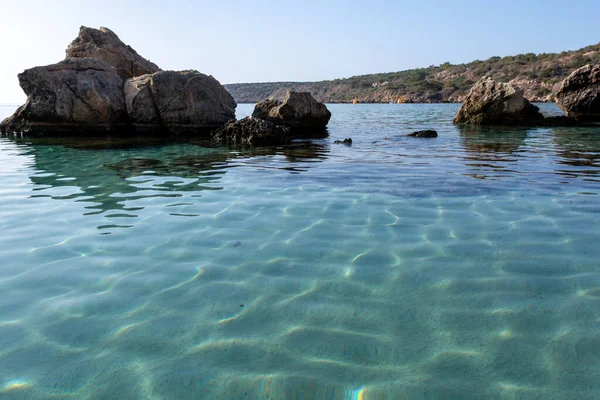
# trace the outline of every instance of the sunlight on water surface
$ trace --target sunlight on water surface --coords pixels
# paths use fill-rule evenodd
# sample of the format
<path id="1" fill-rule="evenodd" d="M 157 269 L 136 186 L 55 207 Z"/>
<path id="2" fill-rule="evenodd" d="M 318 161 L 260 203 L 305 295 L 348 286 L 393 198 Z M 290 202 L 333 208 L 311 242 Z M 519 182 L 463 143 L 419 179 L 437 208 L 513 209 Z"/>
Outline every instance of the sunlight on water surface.
<path id="1" fill-rule="evenodd" d="M 77 139 L 67 143 L 2 136 L 0 144 L 0 399 L 84 398 L 169 399 L 386 399 L 497 398 L 501 399 L 600 398 L 600 287 L 599 248 L 600 128 L 456 128 L 450 123 L 458 105 L 360 105 L 331 105 L 330 137 L 276 148 L 223 148 L 204 143 L 136 143 Z M 405 133 L 430 127 L 439 132 L 437 139 L 407 138 Z M 238 105 L 238 117 L 251 114 L 253 105 Z M 332 144 L 348 136 L 354 140 L 351 146 Z M 554 105 L 541 105 L 546 113 L 557 113 Z M 0 106 L 0 118 L 14 110 Z"/>

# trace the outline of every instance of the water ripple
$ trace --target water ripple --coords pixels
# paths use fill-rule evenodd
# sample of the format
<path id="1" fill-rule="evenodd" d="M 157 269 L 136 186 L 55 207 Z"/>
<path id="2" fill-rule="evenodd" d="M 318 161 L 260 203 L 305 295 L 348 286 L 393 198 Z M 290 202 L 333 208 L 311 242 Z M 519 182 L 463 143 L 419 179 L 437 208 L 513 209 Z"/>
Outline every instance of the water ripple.
<path id="1" fill-rule="evenodd" d="M 56 139 L 0 138 L 0 388 L 0 398 L 44 399 L 49 398 L 229 398 L 393 399 L 468 398 L 598 398 L 600 391 L 600 279 L 597 219 L 600 172 L 600 136 L 596 128 L 457 128 L 450 123 L 458 105 L 385 105 L 333 105 L 328 137 L 262 149 L 217 147 L 200 139 L 191 143 L 87 139 L 61 143 Z M 425 141 L 403 136 L 412 130 L 436 128 L 439 138 Z M 352 136 L 353 146 L 336 146 L 332 141 Z M 251 113 L 252 105 L 239 105 L 239 115 Z"/>

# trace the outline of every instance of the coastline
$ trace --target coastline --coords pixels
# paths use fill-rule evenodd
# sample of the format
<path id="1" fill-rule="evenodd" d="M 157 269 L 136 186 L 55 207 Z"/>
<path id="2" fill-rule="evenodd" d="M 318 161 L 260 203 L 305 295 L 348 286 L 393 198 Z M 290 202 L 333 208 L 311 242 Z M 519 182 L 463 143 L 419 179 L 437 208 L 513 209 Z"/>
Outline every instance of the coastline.
<path id="1" fill-rule="evenodd" d="M 361 104 L 393 104 L 397 105 L 408 104 L 462 104 L 462 101 L 456 101 L 424 102 L 406 102 L 399 104 L 391 102 L 362 102 L 358 101 L 356 105 Z M 352 102 L 338 101 L 329 101 L 325 104 L 348 104 L 352 105 Z M 543 101 L 533 100 L 532 103 L 535 104 L 537 103 L 542 104 L 555 104 L 555 101 Z M 261 100 L 257 101 L 236 101 L 238 105 L 241 104 L 255 104 L 261 101 Z"/>

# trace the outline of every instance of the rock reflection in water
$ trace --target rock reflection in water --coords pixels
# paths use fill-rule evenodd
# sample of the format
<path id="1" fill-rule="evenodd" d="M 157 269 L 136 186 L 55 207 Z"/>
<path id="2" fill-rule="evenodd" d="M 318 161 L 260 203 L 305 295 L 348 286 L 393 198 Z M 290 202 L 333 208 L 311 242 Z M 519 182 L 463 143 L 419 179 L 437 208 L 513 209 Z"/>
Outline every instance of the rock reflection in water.
<path id="1" fill-rule="evenodd" d="M 460 138 L 466 154 L 464 158 L 466 166 L 474 172 L 464 174 L 477 179 L 499 179 L 504 174 L 512 172 L 511 168 L 511 164 L 517 161 L 517 153 L 527 137 L 528 128 L 512 127 L 504 127 L 500 128 L 475 126 L 459 126 Z"/>
<path id="2" fill-rule="evenodd" d="M 293 173 L 306 171 L 310 163 L 325 159 L 328 149 L 325 145 L 311 141 L 295 142 L 283 147 L 248 148 L 234 147 L 218 147 L 211 143 L 201 141 L 196 144 L 167 142 L 163 140 L 132 138 L 61 138 L 37 138 L 7 138 L 23 146 L 24 152 L 33 156 L 35 173 L 28 176 L 34 185 L 32 197 L 47 197 L 57 200 L 73 199 L 87 204 L 85 215 L 103 214 L 107 218 L 127 216 L 127 225 L 117 225 L 121 227 L 131 227 L 144 208 L 138 201 L 148 198 L 202 197 L 202 192 L 209 190 L 223 190 L 221 179 L 229 168 L 255 164 L 257 157 L 274 157 L 283 161 L 275 164 L 278 168 Z M 115 227 L 115 224 L 103 224 L 99 227 Z M 191 197 L 184 192 L 194 192 Z"/>
<path id="3" fill-rule="evenodd" d="M 591 129 L 567 127 L 558 127 L 552 129 L 552 136 L 556 149 L 558 158 L 557 163 L 566 167 L 564 168 L 559 168 L 556 173 L 569 177 L 597 177 L 600 172 L 600 125 L 597 131 L 591 131 Z"/>
<path id="4" fill-rule="evenodd" d="M 242 147 L 244 146 L 228 147 L 230 151 L 229 157 L 227 161 L 228 167 L 232 167 L 242 165 L 251 165 L 262 168 L 271 168 L 282 169 L 292 173 L 298 173 L 307 171 L 311 164 L 322 162 L 329 157 L 330 150 L 329 145 L 324 142 L 317 139 L 309 140 L 296 140 L 283 146 L 271 147 Z M 271 163 L 264 163 L 260 157 L 271 157 Z"/>

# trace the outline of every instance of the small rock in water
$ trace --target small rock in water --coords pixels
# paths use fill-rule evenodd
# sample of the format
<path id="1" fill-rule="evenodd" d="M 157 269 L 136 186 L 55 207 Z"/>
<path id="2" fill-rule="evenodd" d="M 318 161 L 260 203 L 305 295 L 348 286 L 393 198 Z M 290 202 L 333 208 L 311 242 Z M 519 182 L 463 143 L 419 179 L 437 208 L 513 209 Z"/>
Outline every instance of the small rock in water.
<path id="1" fill-rule="evenodd" d="M 423 131 L 418 131 L 408 134 L 407 136 L 413 137 L 428 138 L 434 138 L 438 136 L 437 132 L 433 130 L 421 130 Z"/>
<path id="2" fill-rule="evenodd" d="M 523 95 L 523 90 L 508 83 L 497 82 L 489 77 L 483 77 L 473 86 L 464 100 L 453 121 L 454 125 L 517 125 L 526 126 L 536 125 L 545 118 L 539 111 L 538 107 L 530 103 Z"/>
<path id="3" fill-rule="evenodd" d="M 212 135 L 213 140 L 218 141 L 216 142 L 256 146 L 263 145 L 276 145 L 288 143 L 290 139 L 288 135 L 291 128 L 276 125 L 272 122 L 252 117 L 247 117 L 237 121 L 232 121 L 216 131 Z"/>
<path id="4" fill-rule="evenodd" d="M 283 101 L 272 100 L 266 100 L 257 104 L 251 117 L 272 122 L 276 124 L 296 129 L 302 128 L 310 130 L 313 129 L 324 129 L 328 123 L 331 117 L 331 113 L 327 108 L 325 104 L 317 101 L 309 92 L 303 92 L 287 91 Z"/>
<path id="5" fill-rule="evenodd" d="M 347 138 L 343 140 L 338 140 L 334 141 L 334 144 L 341 144 L 350 145 L 352 144 L 352 140 L 351 138 Z"/>

